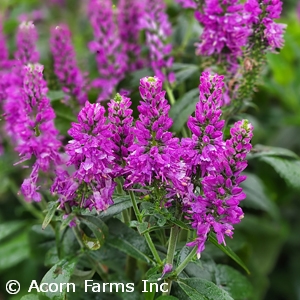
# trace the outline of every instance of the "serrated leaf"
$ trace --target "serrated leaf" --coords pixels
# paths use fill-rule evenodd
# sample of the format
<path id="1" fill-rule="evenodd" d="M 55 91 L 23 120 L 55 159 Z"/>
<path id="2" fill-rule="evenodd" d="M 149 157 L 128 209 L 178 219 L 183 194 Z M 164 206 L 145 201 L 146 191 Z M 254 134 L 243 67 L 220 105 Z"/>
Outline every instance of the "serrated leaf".
<path id="1" fill-rule="evenodd" d="M 246 265 L 244 263 L 238 256 L 238 255 L 233 252 L 229 246 L 224 246 L 223 244 L 219 244 L 215 236 L 215 234 L 210 233 L 208 237 L 208 240 L 222 251 L 230 257 L 238 264 L 249 274 L 250 274 L 250 272 Z"/>
<path id="2" fill-rule="evenodd" d="M 96 217 L 92 216 L 80 216 L 79 219 L 91 229 L 95 237 L 99 242 L 100 245 L 96 244 L 98 248 L 92 250 L 96 250 L 103 245 L 106 238 L 108 234 L 108 230 L 107 226 L 103 221 Z"/>
<path id="3" fill-rule="evenodd" d="M 189 116 L 195 111 L 196 103 L 200 100 L 198 99 L 199 95 L 199 91 L 198 88 L 195 88 L 186 93 L 183 97 L 172 106 L 170 110 L 170 116 L 173 120 L 174 122 L 172 128 L 174 131 L 179 132 L 183 126 L 187 121 Z"/>
<path id="4" fill-rule="evenodd" d="M 55 265 L 46 273 L 41 282 L 42 283 L 49 283 L 47 284 L 53 283 L 57 284 L 59 286 L 64 283 L 64 285 L 61 285 L 61 289 L 57 289 L 59 290 L 55 292 L 48 291 L 42 294 L 48 297 L 50 298 L 48 299 L 59 300 L 64 299 L 67 290 L 67 286 L 66 283 L 68 283 L 75 268 L 77 260 L 73 259 L 74 260 L 66 261 L 68 260 L 63 260 L 59 262 Z"/>
<path id="5" fill-rule="evenodd" d="M 48 203 L 48 206 L 47 213 L 44 220 L 42 226 L 43 231 L 51 221 L 54 215 L 56 210 L 59 206 L 57 202 L 56 201 L 52 201 Z"/>
<path id="6" fill-rule="evenodd" d="M 246 193 L 247 197 L 242 203 L 243 206 L 258 209 L 260 209 L 270 214 L 275 219 L 279 217 L 279 212 L 277 207 L 269 198 L 265 192 L 263 183 L 260 179 L 260 178 L 253 174 L 247 173 L 244 174 L 247 175 L 247 180 L 242 183 L 241 184 L 241 188 L 242 186 L 244 192 Z"/>
<path id="7" fill-rule="evenodd" d="M 137 233 L 137 232 L 130 228 L 120 221 L 116 219 L 112 219 L 108 222 L 109 232 L 109 236 L 107 242 L 110 246 L 114 247 L 127 254 L 139 260 L 144 261 L 148 263 L 151 261 L 147 255 L 150 253 L 149 249 L 144 238 Z"/>
<path id="8" fill-rule="evenodd" d="M 191 278 L 187 279 L 184 279 L 178 280 L 178 284 L 183 290 L 190 298 L 188 299 L 195 300 L 235 300 L 224 290 L 223 290 L 213 283 L 204 279 L 196 278 Z"/>
<path id="9" fill-rule="evenodd" d="M 268 156 L 283 156 L 285 157 L 298 159 L 298 157 L 295 153 L 288 149 L 277 147 L 264 146 L 264 145 L 257 144 L 252 150 L 250 154 L 247 157 L 247 159 L 255 158 L 259 157 Z"/>
<path id="10" fill-rule="evenodd" d="M 215 281 L 217 285 L 218 286 L 225 290 L 231 295 L 233 299 L 238 300 L 248 299 L 252 295 L 253 291 L 252 285 L 250 283 L 245 276 L 244 276 L 234 269 L 229 266 L 225 265 L 218 265 L 216 266 L 215 277 Z"/>
<path id="11" fill-rule="evenodd" d="M 299 160 L 289 159 L 285 159 L 277 157 L 275 157 L 269 156 L 271 157 L 264 156 L 266 157 L 261 157 L 260 160 L 261 160 L 272 166 L 279 175 L 291 186 L 298 189 L 300 188 L 300 162 Z"/>

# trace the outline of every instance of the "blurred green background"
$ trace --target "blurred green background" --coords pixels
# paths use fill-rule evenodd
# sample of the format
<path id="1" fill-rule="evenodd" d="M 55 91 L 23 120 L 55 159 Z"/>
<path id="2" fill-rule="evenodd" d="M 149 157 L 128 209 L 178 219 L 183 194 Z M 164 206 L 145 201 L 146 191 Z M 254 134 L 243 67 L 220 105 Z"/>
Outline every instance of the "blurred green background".
<path id="1" fill-rule="evenodd" d="M 253 285 L 255 293 L 253 300 L 291 300 L 300 299 L 300 201 L 299 197 L 300 169 L 291 168 L 295 161 L 286 153 L 284 163 L 275 159 L 265 160 L 250 156 L 248 172 L 249 177 L 244 186 L 248 196 L 244 203 L 245 218 L 237 227 L 233 240 L 228 241 L 229 245 L 240 255 L 249 267 L 251 272 L 249 278 Z M 271 147 L 288 148 L 300 156 L 300 16 L 297 16 L 297 1 L 285 1 L 281 22 L 288 24 L 285 36 L 285 45 L 280 54 L 268 54 L 268 62 L 264 67 L 259 87 L 253 99 L 254 105 L 242 114 L 249 119 L 255 126 L 253 144 L 261 144 Z M 34 216 L 31 205 L 26 205 L 17 194 L 20 183 L 27 172 L 19 166 L 13 168 L 13 163 L 17 161 L 17 155 L 5 140 L 5 152 L 0 157 L 0 300 L 6 299 L 17 300 L 26 293 L 32 279 L 40 280 L 49 268 L 44 265 L 46 250 L 51 242 L 47 237 L 48 231 L 42 232 L 39 219 Z M 50 64 L 48 40 L 50 26 L 63 22 L 69 24 L 73 33 L 73 39 L 79 63 L 83 70 L 88 71 L 91 78 L 97 77 L 97 70 L 92 56 L 88 51 L 86 45 L 92 38 L 92 31 L 85 16 L 84 1 L 74 0 L 66 1 L 62 7 L 49 0 L 0 0 L 0 14 L 5 18 L 4 31 L 7 36 L 11 55 L 15 48 L 15 34 L 20 18 L 31 19 L 40 15 L 35 22 L 40 35 L 38 47 L 41 53 L 41 63 L 45 65 L 45 71 Z M 177 34 L 191 14 L 187 12 L 184 16 L 179 17 L 181 10 L 173 1 L 168 1 L 170 14 L 174 27 L 174 32 Z M 18 280 L 21 284 L 21 292 L 15 296 L 9 296 L 5 291 L 5 283 L 12 279 Z M 230 264 L 238 268 L 231 260 L 208 246 L 206 251 L 211 252 L 217 261 Z M 68 124 L 58 118 L 59 128 L 64 131 L 68 128 Z M 55 81 L 51 81 L 49 70 L 48 84 L 55 86 Z M 193 76 L 197 83 L 200 74 L 196 72 Z M 174 37 L 174 44 L 179 42 Z M 91 92 L 90 97 L 96 97 Z"/>

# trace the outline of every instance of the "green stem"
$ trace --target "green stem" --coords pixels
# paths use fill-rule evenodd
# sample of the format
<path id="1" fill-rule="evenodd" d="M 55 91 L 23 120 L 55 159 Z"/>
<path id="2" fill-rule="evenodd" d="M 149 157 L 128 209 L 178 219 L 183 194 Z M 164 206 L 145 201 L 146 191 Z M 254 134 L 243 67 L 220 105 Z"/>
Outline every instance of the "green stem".
<path id="1" fill-rule="evenodd" d="M 176 226 L 173 226 L 171 229 L 169 242 L 168 247 L 168 249 L 166 259 L 166 264 L 170 264 L 173 265 L 174 256 L 176 248 L 178 238 L 180 231 L 180 227 Z M 168 285 L 167 292 L 163 292 L 163 295 L 169 295 L 170 291 L 171 291 L 172 281 L 173 280 L 167 279 L 165 281 Z"/>
<path id="2" fill-rule="evenodd" d="M 175 270 L 176 275 L 178 276 L 184 269 L 192 259 L 195 255 L 197 250 L 197 246 L 196 248 L 195 246 L 189 254 Z"/>
<path id="3" fill-rule="evenodd" d="M 157 251 L 149 233 L 145 233 L 144 236 L 149 247 L 155 259 L 158 264 L 162 264 L 162 262 Z M 138 222 L 141 223 L 143 222 L 141 213 L 140 213 L 136 200 L 134 193 L 131 191 L 129 191 L 129 192 L 133 206 L 134 211 Z"/>
<path id="4" fill-rule="evenodd" d="M 167 92 L 169 98 L 170 104 L 173 106 L 174 105 L 176 101 L 175 100 L 175 96 L 174 98 L 173 92 L 168 82 L 166 80 L 165 84 L 165 88 Z"/>

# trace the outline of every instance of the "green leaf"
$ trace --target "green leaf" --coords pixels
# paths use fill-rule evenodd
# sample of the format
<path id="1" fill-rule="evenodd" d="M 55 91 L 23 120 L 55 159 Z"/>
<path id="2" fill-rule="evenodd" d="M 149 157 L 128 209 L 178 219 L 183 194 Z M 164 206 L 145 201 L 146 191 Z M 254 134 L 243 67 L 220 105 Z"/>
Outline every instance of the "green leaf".
<path id="1" fill-rule="evenodd" d="M 198 88 L 195 88 L 186 93 L 183 97 L 172 106 L 170 110 L 170 117 L 172 118 L 174 122 L 172 128 L 174 131 L 179 132 L 184 125 L 187 121 L 189 116 L 195 111 L 196 103 L 200 100 L 198 99 L 199 95 L 199 91 Z"/>
<path id="2" fill-rule="evenodd" d="M 134 230 L 128 227 L 123 223 L 117 219 L 112 219 L 108 221 L 109 232 L 109 236 L 107 242 L 110 246 L 114 247 L 127 254 L 139 260 L 144 261 L 148 263 L 151 261 L 147 255 L 150 253 L 149 249 L 144 238 L 141 236 Z"/>
<path id="3" fill-rule="evenodd" d="M 75 269 L 71 277 L 71 279 L 70 281 L 75 283 L 76 284 L 80 284 L 84 283 L 85 280 L 88 280 L 92 278 L 95 273 L 95 270 L 83 271 L 84 270 Z"/>
<path id="4" fill-rule="evenodd" d="M 284 148 L 276 147 L 265 146 L 263 145 L 257 144 L 252 150 L 250 154 L 247 157 L 248 159 L 266 156 L 285 156 L 285 157 L 298 159 L 298 158 L 297 154 L 296 154 L 290 150 Z"/>
<path id="5" fill-rule="evenodd" d="M 23 300 L 40 300 L 39 296 L 35 294 L 29 294 L 24 296 L 20 299 Z"/>
<path id="6" fill-rule="evenodd" d="M 227 292 L 223 290 L 213 283 L 204 279 L 196 278 L 190 278 L 188 279 L 184 279 L 178 280 L 178 284 L 183 290 L 190 298 L 188 299 L 195 300 L 233 300 L 233 299 Z"/>
<path id="7" fill-rule="evenodd" d="M 67 286 L 66 283 L 69 283 L 72 274 L 74 270 L 76 265 L 77 259 L 74 259 L 69 261 L 65 260 L 60 261 L 60 262 L 55 265 L 47 272 L 43 278 L 41 283 L 49 283 L 47 284 L 53 283 L 57 284 L 60 287 L 57 292 L 51 292 L 49 289 L 47 292 L 43 293 L 42 294 L 54 300 L 59 300 L 64 299 L 67 290 Z M 60 284 L 64 284 L 63 283 L 65 284 L 60 286 Z"/>
<path id="8" fill-rule="evenodd" d="M 1 244 L 0 251 L 0 271 L 3 270 L 10 268 L 15 265 L 28 258 L 30 253 L 29 254 L 29 249 L 28 232 L 23 232 L 21 234 L 6 242 Z"/>
<path id="9" fill-rule="evenodd" d="M 164 295 L 159 297 L 155 300 L 180 300 L 178 298 L 173 296 L 168 295 Z"/>
<path id="10" fill-rule="evenodd" d="M 43 231 L 51 221 L 54 215 L 56 210 L 59 206 L 57 202 L 58 201 L 52 201 L 48 203 L 48 206 L 47 213 L 44 220 L 42 226 Z"/>
<path id="11" fill-rule="evenodd" d="M 80 216 L 79 219 L 91 229 L 95 237 L 99 242 L 100 244 L 98 248 L 96 247 L 95 251 L 97 249 L 103 245 L 106 238 L 108 234 L 108 229 L 105 223 L 100 219 L 96 217 L 92 216 Z"/>
<path id="12" fill-rule="evenodd" d="M 230 257 L 238 264 L 249 274 L 250 274 L 250 272 L 249 270 L 242 260 L 233 252 L 229 246 L 224 246 L 223 244 L 219 244 L 215 236 L 215 234 L 210 233 L 208 237 L 208 240 L 222 251 Z"/>
<path id="13" fill-rule="evenodd" d="M 23 221 L 10 221 L 3 224 L 0 224 L 0 241 L 11 235 L 21 229 L 27 223 Z"/>
<path id="14" fill-rule="evenodd" d="M 226 265 L 217 265 L 215 273 L 215 280 L 217 285 L 226 291 L 231 295 L 233 299 L 238 300 L 248 299 L 252 295 L 253 291 L 252 285 L 250 283 L 247 279 L 247 278 L 231 267 Z"/>
<path id="15" fill-rule="evenodd" d="M 54 91 L 55 90 L 50 90 L 49 92 L 48 90 L 47 97 L 48 97 L 50 101 L 55 101 L 64 99 L 66 95 L 65 94 L 64 92 L 60 90 Z"/>
<path id="16" fill-rule="evenodd" d="M 125 196 L 124 196 L 113 198 L 114 204 L 112 205 L 106 210 L 100 213 L 99 216 L 100 218 L 105 220 L 116 215 L 120 213 L 124 210 L 132 206 L 132 203 L 129 196 L 127 195 Z"/>
<path id="17" fill-rule="evenodd" d="M 194 248 L 184 245 L 186 246 L 183 246 L 179 254 L 178 253 L 177 262 L 176 266 L 179 266 L 189 254 L 192 250 Z"/>
<path id="18" fill-rule="evenodd" d="M 183 82 L 191 77 L 197 72 L 199 72 L 199 69 L 197 65 L 190 64 L 186 64 L 185 67 L 177 72 L 175 72 L 176 83 L 179 84 Z"/>
<path id="19" fill-rule="evenodd" d="M 300 187 L 300 160 L 286 159 L 281 158 L 277 157 L 269 157 L 265 156 L 267 157 L 261 157 L 260 160 L 261 160 L 272 166 L 279 175 L 292 187 L 299 189 Z"/>
<path id="20" fill-rule="evenodd" d="M 253 174 L 249 173 L 245 173 L 246 176 L 247 174 L 247 180 L 242 183 L 241 184 L 241 188 L 242 186 L 244 192 L 246 193 L 247 197 L 242 203 L 242 206 L 258 209 L 262 210 L 270 214 L 275 219 L 279 217 L 279 212 L 277 206 L 270 199 L 266 193 L 264 189 L 264 185 L 260 178 Z"/>

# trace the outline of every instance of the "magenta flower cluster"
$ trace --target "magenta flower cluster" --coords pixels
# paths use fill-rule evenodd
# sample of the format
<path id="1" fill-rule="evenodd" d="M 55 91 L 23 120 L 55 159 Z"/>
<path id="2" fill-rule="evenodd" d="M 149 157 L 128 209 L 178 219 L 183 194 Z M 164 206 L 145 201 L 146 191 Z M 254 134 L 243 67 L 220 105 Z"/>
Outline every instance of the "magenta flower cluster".
<path id="1" fill-rule="evenodd" d="M 216 55 L 218 60 L 229 63 L 229 71 L 235 72 L 238 66 L 237 59 L 242 56 L 245 47 L 252 47 L 249 37 L 252 36 L 265 42 L 266 48 L 272 51 L 282 48 L 283 44 L 283 36 L 286 25 L 275 23 L 274 20 L 280 17 L 282 5 L 281 0 L 265 0 L 261 1 L 255 0 L 248 0 L 244 3 L 234 0 L 229 1 L 225 0 L 205 0 L 200 6 L 200 2 L 188 0 L 177 0 L 183 7 L 195 9 L 195 17 L 203 27 L 203 32 L 200 37 L 200 41 L 197 45 L 196 54 L 207 56 Z"/>
<path id="2" fill-rule="evenodd" d="M 166 12 L 166 6 L 163 1 L 155 0 L 151 0 L 147 2 L 136 0 L 120 0 L 116 6 L 113 5 L 111 0 L 90 0 L 88 4 L 88 17 L 94 33 L 94 40 L 88 44 L 91 52 L 95 54 L 99 75 L 99 77 L 93 81 L 93 87 L 100 89 L 98 101 L 108 100 L 112 96 L 114 87 L 125 77 L 126 72 L 141 69 L 139 68 L 150 66 L 156 76 L 163 80 L 169 80 L 171 83 L 175 81 L 175 77 L 172 71 L 173 58 L 171 56 L 172 45 L 167 41 L 171 34 L 171 27 Z M 148 49 L 149 54 L 149 58 L 141 59 L 141 53 L 142 45 L 140 39 L 140 34 L 143 29 L 146 35 L 146 39 L 145 43 Z"/>
<path id="3" fill-rule="evenodd" d="M 88 6 L 88 15 L 94 34 L 94 41 L 90 42 L 89 47 L 91 51 L 95 54 L 98 70 L 100 77 L 93 82 L 93 86 L 101 89 L 98 99 L 98 101 L 107 100 L 111 97 L 114 87 L 124 78 L 128 60 L 125 47 L 120 38 L 118 27 L 115 21 L 116 17 L 116 11 L 113 7 L 112 0 L 90 0 Z"/>
<path id="4" fill-rule="evenodd" d="M 61 163 L 59 151 L 61 143 L 57 137 L 58 133 L 54 125 L 55 114 L 46 95 L 47 91 L 46 83 L 43 78 L 43 66 L 36 64 L 24 67 L 24 71 L 23 87 L 12 86 L 8 91 L 8 96 L 5 107 L 6 113 L 6 121 L 13 134 L 13 136 L 16 146 L 16 151 L 20 154 L 20 159 L 19 163 L 30 160 L 34 156 L 34 162 L 31 173 L 28 179 L 25 179 L 21 187 L 21 191 L 27 201 L 40 201 L 41 196 L 38 192 L 39 186 L 37 185 L 39 170 L 46 172 L 51 171 L 51 165 L 54 166 Z"/>
<path id="5" fill-rule="evenodd" d="M 145 15 L 140 20 L 140 25 L 142 29 L 145 29 L 146 35 L 146 39 L 149 49 L 151 66 L 153 70 L 155 75 L 163 81 L 164 81 L 165 77 L 171 84 L 175 81 L 175 75 L 171 70 L 173 62 L 173 57 L 170 55 L 172 50 L 172 45 L 167 42 L 168 38 L 172 33 L 171 29 L 171 25 L 168 19 L 166 12 L 166 6 L 164 2 L 159 0 L 149 0 L 145 6 Z"/>
<path id="6" fill-rule="evenodd" d="M 62 87 L 62 89 L 66 94 L 66 102 L 72 99 L 82 105 L 87 101 L 86 84 L 87 84 L 83 74 L 80 70 L 77 65 L 75 51 L 71 39 L 71 33 L 67 25 L 63 24 L 58 26 L 57 26 L 51 30 L 50 47 L 54 63 L 54 72 L 58 79 Z"/>
<path id="7" fill-rule="evenodd" d="M 215 232 L 219 243 L 225 243 L 225 236 L 233 237 L 233 225 L 239 223 L 244 214 L 238 204 L 246 197 L 239 184 L 247 178 L 240 173 L 247 167 L 246 155 L 251 149 L 252 127 L 247 120 L 236 122 L 230 131 L 231 138 L 225 141 L 223 135 L 224 120 L 220 119 L 222 102 L 223 76 L 215 75 L 205 72 L 201 75 L 199 90 L 200 94 L 195 113 L 187 122 L 192 134 L 191 138 L 178 139 L 169 131 L 172 125 L 172 120 L 168 115 L 170 107 L 165 97 L 165 92 L 162 88 L 162 81 L 157 77 L 145 77 L 140 80 L 140 94 L 142 99 L 138 108 L 140 118 L 134 123 L 130 107 L 131 101 L 127 96 L 118 94 L 108 105 L 108 118 L 105 117 L 105 109 L 100 103 L 90 104 L 88 101 L 78 115 L 78 123 L 73 123 L 68 135 L 73 138 L 66 147 L 68 158 L 67 166 L 72 167 L 73 171 L 60 168 L 52 188 L 52 193 L 58 193 L 62 208 L 67 201 L 70 205 L 101 211 L 107 209 L 113 202 L 112 198 L 118 177 L 124 177 L 123 189 L 151 191 L 150 187 L 164 192 L 160 205 L 170 207 L 176 203 L 181 205 L 185 217 L 197 233 L 197 238 L 187 245 L 196 246 L 198 255 L 204 250 L 207 237 L 210 232 Z"/>

